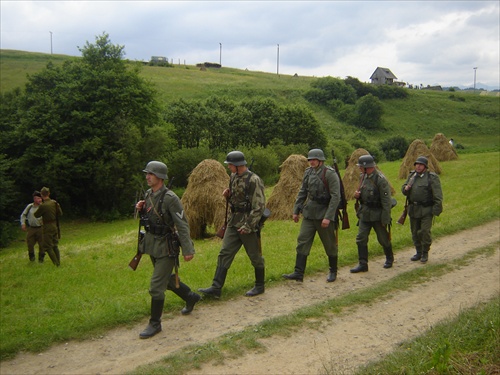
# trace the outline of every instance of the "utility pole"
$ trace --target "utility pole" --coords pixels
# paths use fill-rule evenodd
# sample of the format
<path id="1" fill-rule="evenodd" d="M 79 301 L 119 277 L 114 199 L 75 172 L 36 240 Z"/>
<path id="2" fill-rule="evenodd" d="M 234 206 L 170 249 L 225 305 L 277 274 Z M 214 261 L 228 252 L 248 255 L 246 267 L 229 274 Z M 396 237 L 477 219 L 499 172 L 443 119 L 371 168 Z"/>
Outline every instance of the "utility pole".
<path id="1" fill-rule="evenodd" d="M 472 68 L 474 69 L 474 93 L 476 90 L 476 75 L 477 67 Z"/>
<path id="2" fill-rule="evenodd" d="M 279 77 L 279 44 L 277 44 L 277 74 Z"/>
<path id="3" fill-rule="evenodd" d="M 50 47 L 51 55 L 53 54 L 53 50 L 52 39 L 52 33 L 53 35 L 52 31 L 49 31 L 50 35 Z"/>
<path id="4" fill-rule="evenodd" d="M 221 58 L 222 60 L 222 43 L 219 43 L 220 47 L 220 56 L 219 63 L 222 68 L 221 60 L 222 62 Z"/>

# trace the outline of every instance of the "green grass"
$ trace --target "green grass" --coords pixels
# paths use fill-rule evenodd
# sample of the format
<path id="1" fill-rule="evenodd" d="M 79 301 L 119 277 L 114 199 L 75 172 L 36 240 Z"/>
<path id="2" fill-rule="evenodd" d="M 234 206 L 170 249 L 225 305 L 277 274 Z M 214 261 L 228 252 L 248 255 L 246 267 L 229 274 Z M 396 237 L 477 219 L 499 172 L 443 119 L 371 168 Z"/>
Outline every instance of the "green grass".
<path id="1" fill-rule="evenodd" d="M 147 256 L 142 260 L 137 271 L 133 272 L 126 267 L 136 250 L 137 221 L 132 219 L 109 223 L 63 222 L 60 246 L 62 267 L 56 268 L 48 261 L 43 265 L 29 263 L 21 232 L 18 240 L 0 252 L 0 308 L 1 312 L 0 339 L 0 358 L 5 359 L 22 350 L 37 351 L 44 349 L 52 343 L 70 339 L 81 339 L 98 336 L 110 328 L 134 323 L 149 315 L 149 297 L 148 290 L 152 267 Z M 441 177 L 444 194 L 444 213 L 436 220 L 433 230 L 434 237 L 440 237 L 499 218 L 499 153 L 462 155 L 459 160 L 441 163 L 444 171 Z M 267 287 L 282 282 L 281 275 L 293 269 L 296 240 L 300 225 L 289 221 L 268 221 L 262 233 L 263 250 L 267 267 Z M 194 288 L 210 286 L 220 245 L 217 237 L 194 241 L 197 254 L 191 263 L 181 262 L 180 274 L 183 281 Z M 226 300 L 241 294 L 253 285 L 253 271 L 244 251 L 239 251 L 229 272 L 222 299 Z M 352 229 L 339 232 L 339 266 L 354 264 L 358 260 L 355 242 L 356 224 L 353 206 L 352 202 L 348 205 Z M 308 263 L 306 276 L 318 271 L 326 272 L 328 265 L 320 240 L 316 238 Z M 409 226 L 393 225 L 393 245 L 396 253 L 403 248 L 411 245 Z M 399 162 L 379 164 L 397 191 L 404 181 L 397 179 Z M 166 305 L 166 312 L 178 311 L 184 303 L 169 292 Z M 374 238 L 370 238 L 370 256 L 384 253 Z M 398 204 L 393 212 L 393 221 L 397 220 L 403 207 L 403 195 L 397 194 Z"/>

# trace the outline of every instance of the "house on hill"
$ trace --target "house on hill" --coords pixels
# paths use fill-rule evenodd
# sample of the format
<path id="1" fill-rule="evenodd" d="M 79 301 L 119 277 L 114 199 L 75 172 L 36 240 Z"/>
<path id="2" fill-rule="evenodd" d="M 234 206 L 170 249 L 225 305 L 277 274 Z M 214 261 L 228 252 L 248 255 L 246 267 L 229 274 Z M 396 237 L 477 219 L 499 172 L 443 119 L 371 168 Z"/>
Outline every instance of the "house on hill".
<path id="1" fill-rule="evenodd" d="M 391 85 L 396 83 L 397 77 L 392 73 L 390 69 L 381 67 L 377 67 L 375 71 L 373 73 L 370 78 L 372 84 L 382 85 L 385 84 Z"/>

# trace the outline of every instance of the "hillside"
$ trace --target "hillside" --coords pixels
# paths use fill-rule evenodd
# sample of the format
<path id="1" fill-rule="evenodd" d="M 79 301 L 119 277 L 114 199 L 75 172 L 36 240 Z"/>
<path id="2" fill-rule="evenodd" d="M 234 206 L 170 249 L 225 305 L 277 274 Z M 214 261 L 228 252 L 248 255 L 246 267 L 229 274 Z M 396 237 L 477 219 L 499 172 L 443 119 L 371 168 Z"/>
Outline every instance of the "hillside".
<path id="1" fill-rule="evenodd" d="M 498 126 L 500 118 L 500 97 L 464 91 L 442 92 L 423 90 L 410 90 L 408 99 L 383 101 L 384 108 L 383 123 L 385 130 L 362 134 L 373 142 L 377 142 L 391 136 L 401 135 L 411 141 L 419 138 L 429 143 L 436 133 L 443 133 L 448 137 L 453 139 L 464 148 L 461 152 L 495 151 L 499 149 Z M 210 96 L 225 96 L 234 100 L 256 97 L 271 98 L 282 104 L 296 104 L 308 106 L 315 114 L 325 130 L 330 141 L 342 139 L 352 144 L 353 139 L 360 138 L 356 128 L 340 122 L 326 110 L 307 103 L 302 95 L 317 77 L 303 77 L 256 72 L 227 68 L 201 70 L 194 66 L 177 65 L 171 68 L 143 66 L 141 70 L 142 76 L 155 84 L 160 100 L 164 103 L 180 99 L 202 100 Z M 4 93 L 18 87 L 22 87 L 27 81 L 27 74 L 32 74 L 44 68 L 49 61 L 59 64 L 76 57 L 7 50 L 1 50 L 0 59 L 0 92 Z M 137 62 L 131 64 L 143 64 Z"/>

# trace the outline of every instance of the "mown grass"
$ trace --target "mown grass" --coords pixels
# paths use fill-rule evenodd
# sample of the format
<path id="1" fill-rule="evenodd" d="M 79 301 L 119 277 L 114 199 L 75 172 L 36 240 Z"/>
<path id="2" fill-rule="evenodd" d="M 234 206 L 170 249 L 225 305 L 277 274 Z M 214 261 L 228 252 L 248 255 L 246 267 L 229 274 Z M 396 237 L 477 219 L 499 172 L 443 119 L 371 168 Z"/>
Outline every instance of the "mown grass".
<path id="1" fill-rule="evenodd" d="M 246 354 L 258 353 L 266 350 L 260 340 L 274 336 L 288 337 L 303 329 L 316 329 L 320 326 L 318 322 L 325 319 L 331 320 L 332 316 L 341 314 L 350 313 L 363 306 L 389 298 L 393 293 L 408 290 L 435 277 L 439 277 L 460 267 L 480 255 L 494 256 L 496 247 L 493 246 L 475 250 L 461 258 L 447 264 L 433 264 L 401 274 L 392 279 L 352 293 L 299 309 L 293 313 L 269 319 L 259 324 L 250 326 L 241 331 L 229 333 L 202 345 L 192 345 L 169 355 L 154 364 L 144 365 L 129 373 L 135 375 L 159 375 L 182 374 L 194 369 L 200 368 L 204 364 L 223 365 L 224 361 Z M 402 372 L 386 371 L 386 367 L 382 365 L 372 374 L 390 374 L 399 373 L 406 374 L 427 373 L 425 372 L 413 372 L 412 368 L 403 362 L 394 363 L 395 368 L 402 368 L 406 370 Z M 483 339 L 481 350 L 487 350 L 496 346 Z M 489 363 L 499 362 L 490 354 L 483 359 Z M 493 319 L 492 328 L 498 327 L 500 323 L 498 316 Z M 330 371 L 335 365 L 325 364 L 326 373 L 336 373 Z M 429 356 L 428 352 L 422 359 L 427 360 Z M 490 331 L 488 337 L 495 336 Z M 360 374 L 366 373 L 361 370 Z"/>
<path id="2" fill-rule="evenodd" d="M 113 327 L 135 323 L 149 315 L 149 280 L 152 268 L 146 256 L 142 261 L 137 271 L 133 272 L 126 267 L 136 250 L 137 221 L 131 219 L 108 223 L 62 222 L 61 268 L 54 267 L 48 260 L 43 264 L 29 264 L 21 231 L 18 241 L 0 252 L 0 358 L 5 359 L 22 350 L 35 351 L 43 350 L 50 344 L 70 339 L 82 339 L 97 336 Z M 499 153 L 462 155 L 458 161 L 441 163 L 444 171 L 441 177 L 444 194 L 444 213 L 436 220 L 433 230 L 434 237 L 440 237 L 499 218 Z M 289 221 L 268 221 L 262 233 L 263 250 L 267 267 L 266 281 L 268 287 L 281 282 L 281 275 L 293 269 L 296 240 L 300 225 Z M 194 288 L 205 287 L 211 283 L 221 240 L 213 237 L 194 241 L 197 254 L 191 263 L 181 263 L 180 273 L 182 280 Z M 253 285 L 253 270 L 244 251 L 239 251 L 229 272 L 222 300 L 241 294 Z M 355 242 L 356 221 L 352 202 L 348 205 L 352 229 L 339 232 L 340 266 L 354 264 L 358 260 Z M 317 271 L 326 272 L 328 264 L 320 242 L 317 238 L 307 264 L 306 278 Z M 392 233 L 395 253 L 412 244 L 407 223 L 405 226 L 394 225 Z M 398 191 L 404 181 L 397 179 L 399 162 L 382 163 L 380 167 Z M 170 292 L 167 297 L 166 313 L 177 313 L 183 302 Z M 399 203 L 393 211 L 393 221 L 397 220 L 403 207 L 403 196 L 399 192 L 396 196 Z M 373 236 L 369 245 L 371 255 L 381 255 L 383 251 Z"/>

